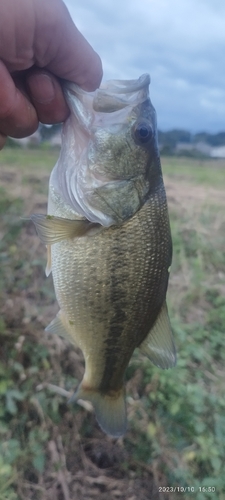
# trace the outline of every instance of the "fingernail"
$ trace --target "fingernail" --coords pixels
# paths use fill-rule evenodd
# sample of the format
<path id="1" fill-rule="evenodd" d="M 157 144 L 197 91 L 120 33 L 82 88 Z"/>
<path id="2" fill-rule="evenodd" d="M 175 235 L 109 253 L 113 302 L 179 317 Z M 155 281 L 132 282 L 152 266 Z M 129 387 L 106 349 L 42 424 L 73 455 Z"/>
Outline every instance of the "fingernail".
<path id="1" fill-rule="evenodd" d="M 32 99 L 41 104 L 45 104 L 49 103 L 54 99 L 55 95 L 55 90 L 54 85 L 51 79 L 48 75 L 44 74 L 34 74 L 28 77 L 28 84 Z"/>

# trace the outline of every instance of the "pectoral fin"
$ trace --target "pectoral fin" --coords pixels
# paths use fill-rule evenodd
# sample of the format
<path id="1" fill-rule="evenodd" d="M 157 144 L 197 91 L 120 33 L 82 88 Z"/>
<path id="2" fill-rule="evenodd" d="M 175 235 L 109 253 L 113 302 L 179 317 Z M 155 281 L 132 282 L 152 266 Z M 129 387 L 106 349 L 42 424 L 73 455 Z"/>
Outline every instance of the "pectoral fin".
<path id="1" fill-rule="evenodd" d="M 47 216 L 40 214 L 34 214 L 29 218 L 34 222 L 38 235 L 41 240 L 45 245 L 49 245 L 66 239 L 70 239 L 87 235 L 89 232 L 91 236 L 101 227 L 99 224 L 93 223 L 86 219 L 82 220 L 72 220 L 54 216 L 48 215 Z"/>
<path id="2" fill-rule="evenodd" d="M 144 341 L 140 346 L 140 351 L 144 354 L 157 366 L 161 368 L 166 369 L 175 366 L 176 362 L 176 353 L 175 346 L 173 340 L 170 322 L 168 314 L 166 302 L 165 301 L 153 327 L 147 337 Z"/>

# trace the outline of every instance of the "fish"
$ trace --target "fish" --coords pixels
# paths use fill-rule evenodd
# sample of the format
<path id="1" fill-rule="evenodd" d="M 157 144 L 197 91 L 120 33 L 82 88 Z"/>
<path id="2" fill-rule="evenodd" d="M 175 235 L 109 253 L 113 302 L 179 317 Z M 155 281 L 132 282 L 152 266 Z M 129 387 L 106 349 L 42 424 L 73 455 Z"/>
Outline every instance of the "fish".
<path id="1" fill-rule="evenodd" d="M 145 74 L 135 80 L 111 80 L 104 83 L 94 92 L 86 92 L 70 81 L 64 83 L 64 95 L 70 109 L 70 115 L 63 125 L 61 152 L 50 176 L 47 214 L 32 214 L 31 218 L 42 241 L 47 247 L 48 260 L 46 270 L 47 277 L 52 272 L 59 312 L 45 331 L 65 337 L 72 344 L 80 348 L 84 356 L 85 368 L 83 379 L 70 401 L 75 402 L 79 399 L 90 401 L 94 408 L 97 420 L 102 430 L 109 435 L 118 438 L 127 431 L 127 418 L 124 381 L 125 372 L 136 347 L 157 366 L 165 370 L 176 365 L 176 352 L 166 302 L 166 296 L 172 258 L 172 243 L 166 195 L 163 180 L 157 138 L 156 113 L 149 96 L 150 75 Z"/>

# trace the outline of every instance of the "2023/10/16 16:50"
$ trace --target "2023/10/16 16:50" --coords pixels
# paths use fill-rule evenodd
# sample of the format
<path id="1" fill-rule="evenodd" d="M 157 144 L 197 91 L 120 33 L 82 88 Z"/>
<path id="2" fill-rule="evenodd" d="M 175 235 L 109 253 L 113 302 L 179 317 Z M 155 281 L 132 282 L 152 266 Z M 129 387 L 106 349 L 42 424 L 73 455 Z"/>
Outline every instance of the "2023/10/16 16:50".
<path id="1" fill-rule="evenodd" d="M 207 487 L 201 486 L 200 485 L 197 489 L 193 486 L 181 487 L 183 486 L 174 486 L 172 487 L 159 487 L 159 492 L 183 492 L 181 493 L 190 492 L 196 492 L 197 490 L 203 492 L 216 492 L 216 488 L 212 486 Z"/>

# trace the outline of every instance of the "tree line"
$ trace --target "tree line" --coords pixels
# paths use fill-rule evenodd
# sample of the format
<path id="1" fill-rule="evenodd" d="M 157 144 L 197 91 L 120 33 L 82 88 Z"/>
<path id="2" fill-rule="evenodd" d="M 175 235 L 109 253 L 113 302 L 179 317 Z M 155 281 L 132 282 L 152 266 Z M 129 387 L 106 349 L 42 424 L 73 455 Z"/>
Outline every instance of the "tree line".
<path id="1" fill-rule="evenodd" d="M 225 146 L 225 132 L 220 132 L 215 134 L 211 134 L 206 132 L 199 132 L 195 134 L 192 134 L 188 131 L 180 129 L 174 129 L 166 132 L 159 130 L 158 135 L 159 144 L 170 146 L 171 148 L 175 148 L 178 143 L 184 143 L 195 144 L 199 142 L 204 142 L 208 144 L 213 147 L 221 146 Z"/>

